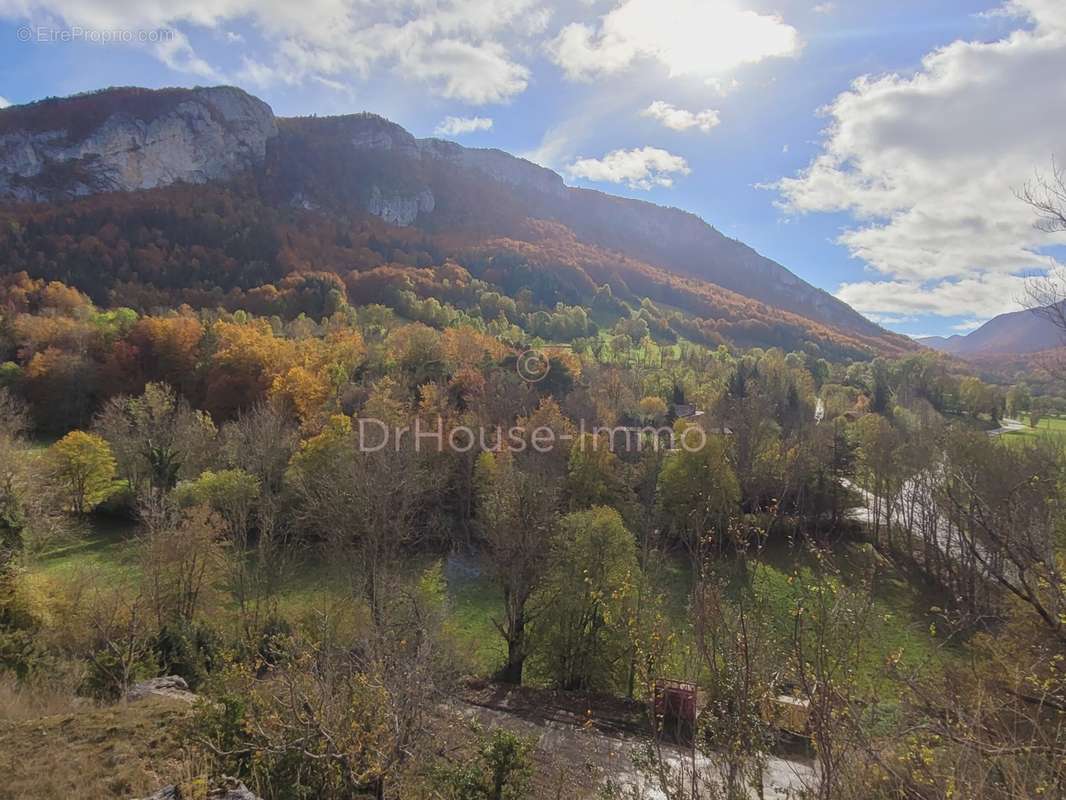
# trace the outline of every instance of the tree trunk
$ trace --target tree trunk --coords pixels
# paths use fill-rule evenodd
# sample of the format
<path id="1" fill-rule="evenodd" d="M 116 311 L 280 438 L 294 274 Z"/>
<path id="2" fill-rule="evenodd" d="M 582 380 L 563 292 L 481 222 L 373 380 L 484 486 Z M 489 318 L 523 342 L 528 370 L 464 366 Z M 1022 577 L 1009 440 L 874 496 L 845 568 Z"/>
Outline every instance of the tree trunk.
<path id="1" fill-rule="evenodd" d="M 518 612 L 513 620 L 507 638 L 508 651 L 507 662 L 499 674 L 499 678 L 502 682 L 520 686 L 522 682 L 525 654 L 524 639 L 525 617 L 524 612 Z"/>

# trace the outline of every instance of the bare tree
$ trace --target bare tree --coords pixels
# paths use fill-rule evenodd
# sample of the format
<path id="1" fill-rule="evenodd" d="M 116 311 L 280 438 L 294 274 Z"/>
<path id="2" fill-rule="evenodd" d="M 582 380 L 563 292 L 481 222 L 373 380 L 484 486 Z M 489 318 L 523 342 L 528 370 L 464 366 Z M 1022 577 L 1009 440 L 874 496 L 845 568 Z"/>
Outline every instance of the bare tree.
<path id="1" fill-rule="evenodd" d="M 225 556 L 219 534 L 220 522 L 205 506 L 196 506 L 182 513 L 171 510 L 165 513 L 143 507 L 140 514 L 143 524 L 141 543 L 142 590 L 159 629 L 171 622 L 191 623 L 202 610 L 204 598 L 212 582 L 221 572 Z"/>
<path id="2" fill-rule="evenodd" d="M 1066 575 L 1063 570 L 1061 551 L 1060 482 L 1062 474 L 1061 456 L 1053 446 L 1041 446 L 1018 451 L 994 446 L 981 437 L 973 437 L 949 447 L 945 470 L 948 477 L 943 490 L 944 498 L 958 524 L 962 553 L 973 558 L 981 577 L 1005 594 L 1026 605 L 1039 619 L 1049 634 L 1066 646 Z"/>
<path id="3" fill-rule="evenodd" d="M 281 491 L 284 472 L 299 444 L 299 432 L 293 419 L 275 403 L 261 402 L 244 412 L 234 421 L 224 425 L 221 432 L 223 456 L 230 466 L 242 469 L 258 478 L 264 498 L 272 498 Z"/>
<path id="4" fill-rule="evenodd" d="M 196 411 L 170 387 L 164 384 L 148 384 L 140 397 L 120 396 L 109 400 L 93 422 L 93 429 L 108 441 L 122 476 L 128 480 L 135 495 L 149 490 L 158 495 L 164 494 L 173 488 L 180 479 L 194 479 L 211 464 L 214 455 L 216 431 L 210 419 L 204 412 Z"/>
<path id="5" fill-rule="evenodd" d="M 1037 212 L 1036 228 L 1048 233 L 1066 233 L 1066 171 L 1053 158 L 1049 175 L 1042 174 L 1026 184 L 1017 196 Z M 1055 269 L 1045 275 L 1032 277 L 1027 280 L 1023 303 L 1033 312 L 1047 319 L 1066 334 L 1066 271 Z"/>
<path id="6" fill-rule="evenodd" d="M 223 426 L 221 433 L 223 459 L 231 466 L 244 471 L 258 480 L 259 490 L 249 522 L 255 529 L 255 556 L 251 560 L 244 554 L 233 554 L 240 560 L 235 566 L 246 565 L 247 603 L 241 604 L 249 629 L 258 631 L 265 620 L 274 614 L 276 597 L 286 573 L 297 553 L 283 498 L 285 472 L 300 443 L 299 433 L 294 420 L 277 403 L 261 402 L 239 415 L 238 419 Z"/>
<path id="7" fill-rule="evenodd" d="M 335 563 L 350 568 L 348 576 L 356 593 L 366 600 L 376 622 L 381 622 L 396 566 L 403 549 L 412 545 L 426 529 L 430 501 L 439 491 L 441 475 L 427 467 L 427 458 L 406 441 L 403 446 L 368 452 L 352 434 L 316 451 L 307 451 L 291 472 L 291 485 L 297 501 L 293 510 L 294 524 L 321 537 Z"/>
<path id="8" fill-rule="evenodd" d="M 1040 175 L 1028 182 L 1018 194 L 1019 198 L 1036 210 L 1039 215 L 1037 226 L 1040 230 L 1051 233 L 1066 231 L 1066 172 L 1053 158 L 1049 175 Z"/>

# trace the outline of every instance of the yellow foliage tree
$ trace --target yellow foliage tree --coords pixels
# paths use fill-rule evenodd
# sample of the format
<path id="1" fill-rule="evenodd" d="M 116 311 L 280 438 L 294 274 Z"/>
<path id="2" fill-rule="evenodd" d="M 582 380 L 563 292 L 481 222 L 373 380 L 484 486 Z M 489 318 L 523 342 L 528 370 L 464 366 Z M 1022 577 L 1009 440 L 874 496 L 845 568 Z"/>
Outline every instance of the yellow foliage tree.
<path id="1" fill-rule="evenodd" d="M 86 513 L 105 499 L 110 494 L 116 471 L 116 463 L 108 443 L 99 436 L 81 431 L 73 431 L 51 447 L 48 454 L 54 478 L 67 490 L 72 510 L 79 514 Z"/>

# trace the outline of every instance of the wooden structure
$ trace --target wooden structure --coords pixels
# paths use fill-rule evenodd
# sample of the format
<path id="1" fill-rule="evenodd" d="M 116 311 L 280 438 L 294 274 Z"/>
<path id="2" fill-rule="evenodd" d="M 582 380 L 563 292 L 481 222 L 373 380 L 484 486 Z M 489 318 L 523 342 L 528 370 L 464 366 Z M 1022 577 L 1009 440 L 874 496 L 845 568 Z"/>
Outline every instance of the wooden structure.
<path id="1" fill-rule="evenodd" d="M 810 707 L 808 701 L 788 694 L 779 694 L 767 699 L 763 704 L 762 713 L 764 720 L 777 731 L 803 737 L 809 736 L 809 728 Z"/>
<path id="2" fill-rule="evenodd" d="M 698 719 L 702 710 L 700 691 L 696 684 L 687 682 L 661 679 L 655 681 L 654 706 L 657 728 L 660 732 L 680 743 L 690 743 L 694 740 Z"/>

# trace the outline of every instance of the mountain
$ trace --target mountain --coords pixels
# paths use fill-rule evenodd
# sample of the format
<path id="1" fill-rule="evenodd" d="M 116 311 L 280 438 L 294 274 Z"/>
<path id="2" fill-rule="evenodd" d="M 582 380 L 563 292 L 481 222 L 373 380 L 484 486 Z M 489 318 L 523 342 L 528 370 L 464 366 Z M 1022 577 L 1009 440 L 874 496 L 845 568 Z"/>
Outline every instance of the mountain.
<path id="1" fill-rule="evenodd" d="M 937 350 L 962 357 L 984 355 L 1011 355 L 1033 353 L 1055 348 L 1064 345 L 1064 332 L 1046 315 L 1026 310 L 999 315 L 965 336 L 959 335 L 948 337 L 928 337 L 916 340 L 921 344 Z"/>
<path id="2" fill-rule="evenodd" d="M 917 337 L 915 341 L 931 349 L 946 353 L 953 354 L 961 341 L 965 336 L 956 334 L 949 337 L 939 336 Z"/>
<path id="3" fill-rule="evenodd" d="M 361 205 L 387 221 L 432 230 L 514 230 L 528 216 L 563 223 L 583 241 L 615 250 L 670 271 L 705 280 L 743 295 L 837 328 L 875 336 L 885 332 L 830 294 L 806 283 L 782 266 L 762 256 L 741 242 L 728 238 L 696 216 L 683 211 L 585 189 L 567 187 L 557 173 L 498 150 L 472 149 L 437 139 L 417 139 L 401 127 L 371 114 L 330 118 L 306 118 L 283 121 L 281 146 L 298 149 L 290 163 L 305 164 L 326 152 L 344 152 L 344 157 L 328 157 L 323 169 L 332 169 L 342 162 L 353 181 L 364 183 Z M 297 177 L 294 189 L 302 199 L 321 195 Z M 453 202 L 455 194 L 476 187 L 462 203 Z M 497 185 L 487 192 L 485 178 Z M 323 186 L 317 175 L 311 182 Z"/>
<path id="4" fill-rule="evenodd" d="M 0 210 L 8 218 L 13 256 L 6 266 L 77 284 L 98 298 L 115 300 L 116 288 L 138 283 L 170 292 L 211 285 L 242 292 L 311 269 L 345 274 L 405 264 L 409 270 L 453 260 L 518 292 L 534 272 L 540 300 L 549 309 L 556 301 L 588 305 L 597 286 L 608 284 L 619 299 L 635 307 L 643 296 L 697 318 L 702 338 L 791 347 L 804 340 L 856 355 L 911 350 L 912 343 L 873 324 L 840 301 L 685 211 L 567 186 L 557 173 L 498 150 L 469 148 L 438 139 L 417 139 L 397 124 L 370 113 L 333 117 L 276 118 L 265 103 L 235 87 L 154 90 L 121 88 L 0 109 Z M 147 226 L 156 235 L 155 251 L 176 264 L 166 275 L 143 265 L 142 248 L 126 232 Z M 42 253 L 74 233 L 83 238 L 79 262 L 66 255 L 42 262 Z M 205 207 L 213 197 L 209 219 L 222 215 L 209 234 L 178 205 Z M 90 268 L 97 248 L 116 249 Z M 247 242 L 249 225 L 258 228 L 259 242 Z M 306 241 L 309 229 L 331 240 Z M 352 244 L 365 235 L 365 247 Z"/>

